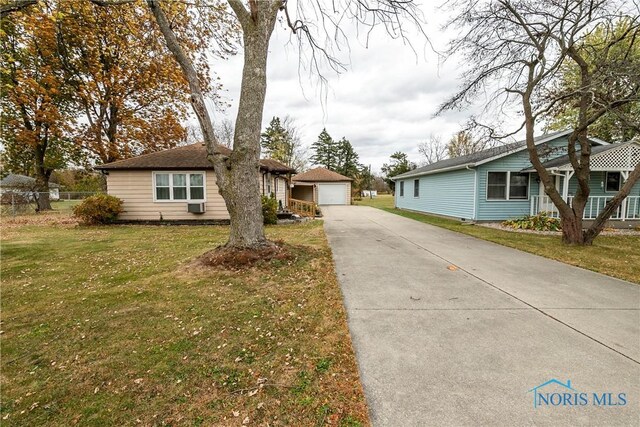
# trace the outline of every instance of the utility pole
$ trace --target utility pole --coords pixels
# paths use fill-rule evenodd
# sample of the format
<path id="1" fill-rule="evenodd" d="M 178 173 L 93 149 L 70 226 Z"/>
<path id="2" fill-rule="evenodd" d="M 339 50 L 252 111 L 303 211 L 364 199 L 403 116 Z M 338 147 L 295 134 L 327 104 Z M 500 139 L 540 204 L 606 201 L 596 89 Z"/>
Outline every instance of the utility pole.
<path id="1" fill-rule="evenodd" d="M 374 198 L 372 196 L 372 181 L 371 168 L 371 164 L 369 165 L 368 178 L 368 183 L 370 198 L 370 199 Z"/>

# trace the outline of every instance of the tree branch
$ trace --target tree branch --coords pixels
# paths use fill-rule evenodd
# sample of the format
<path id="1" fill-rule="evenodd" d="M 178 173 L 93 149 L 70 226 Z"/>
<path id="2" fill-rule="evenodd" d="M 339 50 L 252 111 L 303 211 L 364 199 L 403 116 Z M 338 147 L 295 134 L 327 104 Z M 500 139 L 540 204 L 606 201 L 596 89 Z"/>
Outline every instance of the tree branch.
<path id="1" fill-rule="evenodd" d="M 39 0 L 14 0 L 6 4 L 0 5 L 0 18 L 3 18 L 14 12 L 20 11 L 28 7 L 36 4 Z"/>
<path id="2" fill-rule="evenodd" d="M 199 122 L 207 149 L 209 157 L 213 165 L 219 168 L 224 164 L 217 142 L 213 126 L 207 109 L 199 79 L 191 60 L 181 46 L 166 17 L 161 8 L 158 0 L 147 0 L 147 3 L 165 39 L 168 48 L 182 69 L 187 80 L 191 91 L 191 103 Z"/>

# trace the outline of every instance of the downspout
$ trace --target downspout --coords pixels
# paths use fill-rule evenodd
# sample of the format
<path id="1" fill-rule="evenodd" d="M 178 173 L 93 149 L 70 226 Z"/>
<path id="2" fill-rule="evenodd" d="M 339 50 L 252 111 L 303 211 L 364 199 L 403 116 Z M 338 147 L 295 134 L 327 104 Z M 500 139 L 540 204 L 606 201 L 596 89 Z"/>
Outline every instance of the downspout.
<path id="1" fill-rule="evenodd" d="M 475 221 L 477 220 L 477 194 L 478 190 L 477 185 L 477 176 L 478 172 L 476 168 L 470 168 L 469 165 L 466 165 L 466 169 L 471 171 L 472 169 L 474 172 L 474 176 L 473 197 L 473 216 L 472 220 Z"/>

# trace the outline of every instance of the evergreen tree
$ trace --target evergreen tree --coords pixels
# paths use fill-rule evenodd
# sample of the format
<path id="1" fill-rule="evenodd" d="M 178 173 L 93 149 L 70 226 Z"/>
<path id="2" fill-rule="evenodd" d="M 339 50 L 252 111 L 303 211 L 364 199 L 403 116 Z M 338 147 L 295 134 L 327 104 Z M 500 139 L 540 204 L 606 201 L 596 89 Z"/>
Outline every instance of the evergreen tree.
<path id="1" fill-rule="evenodd" d="M 306 148 L 302 146 L 301 138 L 294 120 L 289 116 L 285 116 L 282 120 L 278 117 L 273 117 L 269 126 L 261 136 L 261 145 L 265 152 L 265 156 L 272 159 L 277 160 L 290 167 L 298 171 L 305 169 L 307 159 Z"/>
<path id="2" fill-rule="evenodd" d="M 312 163 L 326 168 L 335 171 L 338 165 L 338 145 L 332 138 L 325 129 L 319 134 L 317 141 L 313 143 L 311 147 L 314 152 L 311 158 Z"/>
<path id="3" fill-rule="evenodd" d="M 279 117 L 273 117 L 268 128 L 261 134 L 261 143 L 262 147 L 265 151 L 265 156 L 286 163 L 285 158 L 290 149 L 288 149 L 291 144 L 291 138 L 288 132 L 283 126 Z"/>
<path id="4" fill-rule="evenodd" d="M 351 178 L 357 178 L 360 170 L 362 166 L 359 162 L 359 156 L 349 141 L 344 136 L 337 144 L 337 158 L 335 171 Z"/>
<path id="5" fill-rule="evenodd" d="M 408 160 L 408 154 L 401 152 L 396 152 L 390 156 L 390 164 L 384 164 L 381 169 L 385 177 L 385 181 L 389 186 L 393 193 L 395 189 L 395 182 L 390 179 L 393 177 L 412 170 L 416 168 L 416 165 Z"/>

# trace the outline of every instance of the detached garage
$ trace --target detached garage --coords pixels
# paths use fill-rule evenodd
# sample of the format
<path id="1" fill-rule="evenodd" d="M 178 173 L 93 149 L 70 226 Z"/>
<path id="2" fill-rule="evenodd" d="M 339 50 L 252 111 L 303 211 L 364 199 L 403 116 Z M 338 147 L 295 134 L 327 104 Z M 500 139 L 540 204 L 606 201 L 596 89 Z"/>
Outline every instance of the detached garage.
<path id="1" fill-rule="evenodd" d="M 351 185 L 352 179 L 343 175 L 332 171 L 325 168 L 319 167 L 297 175 L 292 178 L 292 185 L 291 198 L 304 201 L 313 202 L 319 205 L 351 205 Z"/>

